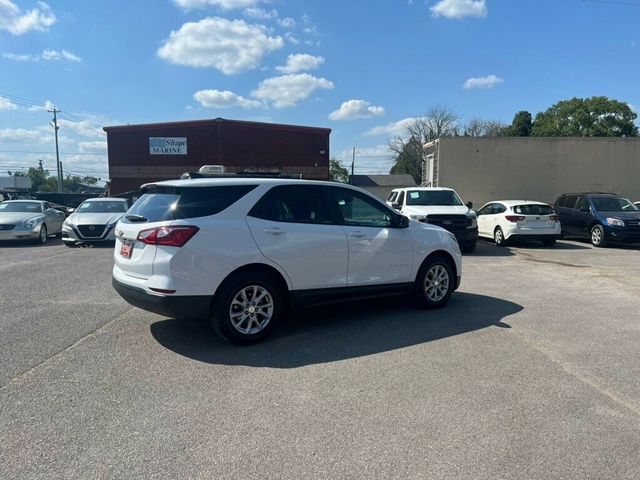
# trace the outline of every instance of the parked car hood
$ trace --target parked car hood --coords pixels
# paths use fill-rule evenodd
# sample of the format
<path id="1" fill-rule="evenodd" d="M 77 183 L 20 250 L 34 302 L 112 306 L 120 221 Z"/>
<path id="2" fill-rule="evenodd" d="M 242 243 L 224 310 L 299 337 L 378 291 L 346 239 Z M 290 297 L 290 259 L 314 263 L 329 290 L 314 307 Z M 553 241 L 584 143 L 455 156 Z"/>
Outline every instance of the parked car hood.
<path id="1" fill-rule="evenodd" d="M 0 223 L 5 224 L 17 224 L 32 218 L 42 217 L 42 213 L 26 212 L 7 212 L 5 213 L 0 213 Z"/>
<path id="2" fill-rule="evenodd" d="M 467 206 L 404 206 L 402 213 L 406 215 L 453 215 L 451 214 L 463 215 L 468 214 L 470 211 Z"/>
<path id="3" fill-rule="evenodd" d="M 124 214 L 124 212 L 118 213 L 107 212 L 105 213 L 85 213 L 75 212 L 68 217 L 68 223 L 75 225 L 102 225 L 116 223 Z"/>

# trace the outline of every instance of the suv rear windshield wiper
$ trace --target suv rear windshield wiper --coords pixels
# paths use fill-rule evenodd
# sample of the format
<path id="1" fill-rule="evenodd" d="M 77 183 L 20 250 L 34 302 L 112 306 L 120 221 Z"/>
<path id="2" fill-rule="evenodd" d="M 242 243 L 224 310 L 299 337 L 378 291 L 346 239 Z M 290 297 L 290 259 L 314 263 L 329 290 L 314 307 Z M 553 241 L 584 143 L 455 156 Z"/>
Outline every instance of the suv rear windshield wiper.
<path id="1" fill-rule="evenodd" d="M 147 222 L 148 220 L 147 218 L 141 215 L 134 214 L 130 214 L 125 216 L 126 219 L 132 222 Z"/>

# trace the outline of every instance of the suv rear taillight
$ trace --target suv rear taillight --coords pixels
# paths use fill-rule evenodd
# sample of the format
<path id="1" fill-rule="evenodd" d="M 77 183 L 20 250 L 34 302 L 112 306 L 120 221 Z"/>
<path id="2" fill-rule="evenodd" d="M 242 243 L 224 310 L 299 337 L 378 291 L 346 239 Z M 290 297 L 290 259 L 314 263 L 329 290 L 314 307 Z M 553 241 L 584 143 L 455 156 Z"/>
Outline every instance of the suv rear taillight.
<path id="1" fill-rule="evenodd" d="M 559 215 L 557 215 L 553 214 L 555 215 L 550 215 L 549 219 L 552 221 L 559 221 L 560 219 Z"/>
<path id="2" fill-rule="evenodd" d="M 164 226 L 140 231 L 137 237 L 137 240 L 146 244 L 155 245 L 161 245 L 181 247 L 199 231 L 199 228 L 195 226 Z"/>
<path id="3" fill-rule="evenodd" d="M 509 215 L 505 216 L 505 217 L 508 221 L 516 223 L 515 222 L 523 221 L 525 220 L 525 216 L 517 215 Z"/>

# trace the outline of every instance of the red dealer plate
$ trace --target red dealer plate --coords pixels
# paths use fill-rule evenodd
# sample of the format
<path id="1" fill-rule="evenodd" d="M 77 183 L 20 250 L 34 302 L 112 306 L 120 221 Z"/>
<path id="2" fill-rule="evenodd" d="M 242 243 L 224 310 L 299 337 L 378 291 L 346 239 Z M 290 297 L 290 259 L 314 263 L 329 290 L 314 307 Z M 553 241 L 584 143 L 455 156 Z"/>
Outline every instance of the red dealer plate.
<path id="1" fill-rule="evenodd" d="M 133 243 L 129 241 L 123 239 L 122 244 L 120 250 L 120 255 L 125 258 L 130 258 L 131 256 L 132 251 L 133 247 Z"/>

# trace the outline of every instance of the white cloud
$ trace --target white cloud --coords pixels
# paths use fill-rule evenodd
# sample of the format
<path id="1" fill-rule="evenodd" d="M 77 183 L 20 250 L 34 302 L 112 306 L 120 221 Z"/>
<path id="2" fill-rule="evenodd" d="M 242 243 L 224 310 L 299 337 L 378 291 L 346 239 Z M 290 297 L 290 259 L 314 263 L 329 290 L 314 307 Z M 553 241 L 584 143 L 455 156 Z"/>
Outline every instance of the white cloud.
<path id="1" fill-rule="evenodd" d="M 261 102 L 243 97 L 227 90 L 223 91 L 212 89 L 198 91 L 193 95 L 195 100 L 199 102 L 202 106 L 207 107 L 225 108 L 234 107 L 247 108 L 257 108 L 262 106 Z"/>
<path id="2" fill-rule="evenodd" d="M 435 5 L 429 8 L 433 16 L 438 17 L 440 16 L 453 19 L 461 19 L 465 17 L 486 17 L 488 11 L 485 0 L 441 0 Z"/>
<path id="3" fill-rule="evenodd" d="M 287 58 L 287 63 L 283 66 L 278 66 L 274 68 L 278 71 L 287 74 L 300 72 L 301 71 L 317 69 L 324 63 L 325 59 L 321 56 L 315 56 L 307 54 L 290 54 Z"/>
<path id="4" fill-rule="evenodd" d="M 106 154 L 107 150 L 107 141 L 79 141 L 78 146 L 79 152 L 84 153 L 102 153 Z"/>
<path id="5" fill-rule="evenodd" d="M 318 78 L 306 73 L 304 74 L 293 74 L 270 78 L 263 80 L 251 95 L 260 100 L 271 102 L 275 108 L 295 107 L 296 103 L 307 98 L 316 90 L 321 89 L 325 89 L 329 90 L 334 88 L 334 84 L 330 81 L 324 78 Z"/>
<path id="6" fill-rule="evenodd" d="M 278 23 L 281 27 L 290 29 L 295 27 L 296 23 L 294 19 L 290 17 L 285 17 L 287 18 L 280 19 L 279 18 Z"/>
<path id="7" fill-rule="evenodd" d="M 2 58 L 15 61 L 27 61 L 38 62 L 41 60 L 48 61 L 65 59 L 70 61 L 81 62 L 82 60 L 79 56 L 67 50 L 58 51 L 51 49 L 45 49 L 39 54 L 19 54 L 4 52 L 1 54 Z"/>
<path id="8" fill-rule="evenodd" d="M 4 97 L 0 96 L 0 111 L 3 110 L 16 110 L 18 106 L 8 99 Z"/>
<path id="9" fill-rule="evenodd" d="M 243 12 L 244 15 L 250 17 L 258 19 L 265 20 L 273 19 L 278 17 L 278 12 L 276 9 L 268 10 L 262 8 L 254 7 L 246 8 Z"/>
<path id="10" fill-rule="evenodd" d="M 62 118 L 58 118 L 58 124 L 61 130 L 68 129 L 81 136 L 93 138 L 101 136 L 106 136 L 106 134 L 101 128 L 94 125 L 85 120 L 81 121 L 73 121 Z"/>
<path id="11" fill-rule="evenodd" d="M 173 0 L 177 5 L 185 9 L 191 9 L 204 8 L 212 6 L 217 7 L 223 10 L 229 10 L 252 7 L 260 3 L 260 0 Z"/>
<path id="12" fill-rule="evenodd" d="M 285 39 L 291 43 L 296 45 L 300 44 L 300 41 L 290 32 L 286 32 L 284 35 Z"/>
<path id="13" fill-rule="evenodd" d="M 407 131 L 407 127 L 411 125 L 414 121 L 425 117 L 410 117 L 394 122 L 385 125 L 377 126 L 366 132 L 365 131 L 365 135 L 372 136 L 380 136 L 384 135 L 389 136 L 400 136 L 405 135 Z"/>
<path id="14" fill-rule="evenodd" d="M 76 62 L 81 62 L 81 58 L 75 54 L 66 50 L 58 51 L 50 49 L 46 49 L 42 52 L 41 56 L 43 60 L 56 60 L 65 59 Z"/>
<path id="15" fill-rule="evenodd" d="M 37 7 L 23 14 L 19 7 L 9 0 L 0 0 L 0 30 L 4 30 L 9 32 L 14 35 L 20 35 L 32 30 L 39 31 L 43 31 L 47 29 L 56 22 L 56 18 L 48 4 L 41 1 L 37 2 Z"/>
<path id="16" fill-rule="evenodd" d="M 45 104 L 43 105 L 35 105 L 28 108 L 28 111 L 33 112 L 38 112 L 43 111 L 52 110 L 55 108 L 55 104 L 49 100 L 46 100 Z"/>
<path id="17" fill-rule="evenodd" d="M 268 35 L 268 29 L 262 25 L 248 24 L 242 20 L 229 20 L 218 17 L 209 17 L 196 22 L 189 22 L 182 25 L 179 30 L 171 32 L 169 38 L 157 52 L 159 57 L 175 64 L 196 67 L 204 67 L 215 68 L 228 75 L 257 68 L 263 56 L 269 52 L 281 48 L 285 43 L 280 36 L 273 37 Z"/>
<path id="18" fill-rule="evenodd" d="M 364 100 L 355 99 L 346 101 L 341 104 L 340 108 L 334 111 L 329 115 L 329 119 L 336 121 L 341 120 L 350 120 L 360 118 L 369 118 L 384 115 L 385 111 L 383 107 L 379 106 L 374 106 L 369 102 Z"/>
<path id="19" fill-rule="evenodd" d="M 18 54 L 6 52 L 1 53 L 2 58 L 15 61 L 39 61 L 40 57 L 39 55 L 23 54 Z"/>
<path id="20" fill-rule="evenodd" d="M 484 77 L 476 77 L 467 79 L 463 85 L 463 89 L 487 88 L 488 89 L 492 88 L 497 85 L 504 82 L 504 80 L 492 74 Z"/>
<path id="21" fill-rule="evenodd" d="M 17 144 L 32 144 L 36 143 L 40 144 L 45 143 L 50 141 L 53 142 L 53 130 L 50 132 L 46 132 L 43 127 L 35 129 L 11 128 L 0 129 L 0 141 Z"/>

